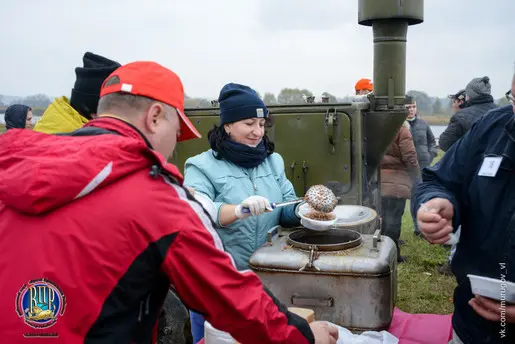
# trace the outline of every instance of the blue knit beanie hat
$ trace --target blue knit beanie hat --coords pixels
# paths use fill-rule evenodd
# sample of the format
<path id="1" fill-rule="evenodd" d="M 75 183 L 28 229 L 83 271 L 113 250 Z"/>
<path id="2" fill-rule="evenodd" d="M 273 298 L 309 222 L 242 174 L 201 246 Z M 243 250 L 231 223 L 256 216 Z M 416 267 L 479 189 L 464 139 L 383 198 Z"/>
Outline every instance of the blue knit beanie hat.
<path id="1" fill-rule="evenodd" d="M 229 83 L 224 86 L 220 92 L 219 99 L 218 98 L 220 109 L 220 124 L 222 125 L 239 121 L 244 119 L 253 118 L 268 118 L 268 110 L 265 104 L 254 90 L 247 86 L 234 83 Z"/>

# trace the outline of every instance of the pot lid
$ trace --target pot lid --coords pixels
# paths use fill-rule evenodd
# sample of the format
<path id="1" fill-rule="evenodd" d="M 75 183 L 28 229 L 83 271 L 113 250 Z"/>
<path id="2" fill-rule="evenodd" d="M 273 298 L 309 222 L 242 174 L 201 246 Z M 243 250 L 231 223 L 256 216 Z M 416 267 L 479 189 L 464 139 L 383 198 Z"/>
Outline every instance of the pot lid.
<path id="1" fill-rule="evenodd" d="M 347 227 L 355 226 L 367 223 L 373 221 L 377 218 L 377 213 L 374 209 L 362 206 L 354 205 L 337 205 L 333 212 L 337 218 L 335 225 L 337 227 Z"/>

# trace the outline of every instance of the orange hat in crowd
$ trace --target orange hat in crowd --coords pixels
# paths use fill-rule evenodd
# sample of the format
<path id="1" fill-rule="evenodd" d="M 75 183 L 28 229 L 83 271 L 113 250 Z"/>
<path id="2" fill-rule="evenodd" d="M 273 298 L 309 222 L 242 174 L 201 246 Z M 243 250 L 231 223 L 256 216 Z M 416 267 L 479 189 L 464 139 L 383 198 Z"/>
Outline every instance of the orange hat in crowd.
<path id="1" fill-rule="evenodd" d="M 201 135 L 189 120 L 184 113 L 184 99 L 185 97 L 182 83 L 179 77 L 172 71 L 155 62 L 139 61 L 124 65 L 113 72 L 104 82 L 101 89 L 100 97 L 113 93 L 126 93 L 153 99 L 174 107 L 177 111 L 181 122 L 181 133 L 177 141 L 183 141 L 201 137 Z M 113 82 L 114 76 L 118 77 Z"/>
<path id="2" fill-rule="evenodd" d="M 373 84 L 371 80 L 369 79 L 363 78 L 358 81 L 355 86 L 355 90 L 358 91 L 367 90 L 372 92 L 373 90 Z"/>

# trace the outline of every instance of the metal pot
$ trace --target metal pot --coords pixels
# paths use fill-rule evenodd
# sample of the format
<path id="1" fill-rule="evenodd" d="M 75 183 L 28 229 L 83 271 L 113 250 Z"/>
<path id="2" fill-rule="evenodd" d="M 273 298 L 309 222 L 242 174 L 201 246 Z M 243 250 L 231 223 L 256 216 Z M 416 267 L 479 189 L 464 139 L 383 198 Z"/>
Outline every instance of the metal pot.
<path id="1" fill-rule="evenodd" d="M 344 327 L 355 332 L 387 329 L 391 323 L 396 296 L 396 246 L 390 238 L 379 235 L 379 230 L 372 235 L 362 234 L 355 231 L 344 229 L 334 229 L 324 232 L 315 232 L 304 229 L 289 230 L 279 227 L 275 227 L 269 231 L 269 241 L 252 255 L 249 261 L 250 268 L 257 273 L 262 281 L 282 303 L 289 307 L 306 307 L 314 310 L 316 320 L 326 320 Z"/>
<path id="2" fill-rule="evenodd" d="M 333 230 L 335 229 L 327 231 L 320 231 L 298 230 L 289 234 L 287 237 L 288 244 L 296 248 L 307 250 L 311 250 L 313 246 L 316 246 L 318 251 L 338 251 L 353 248 L 361 244 L 361 235 L 355 231 L 347 230 Z"/>

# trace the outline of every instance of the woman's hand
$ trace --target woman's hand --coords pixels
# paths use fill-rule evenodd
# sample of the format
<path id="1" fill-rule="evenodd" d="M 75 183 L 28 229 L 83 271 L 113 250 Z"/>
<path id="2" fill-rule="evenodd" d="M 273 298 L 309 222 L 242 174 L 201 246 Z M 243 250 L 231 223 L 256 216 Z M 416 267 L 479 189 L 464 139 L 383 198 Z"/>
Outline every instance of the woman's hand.
<path id="1" fill-rule="evenodd" d="M 261 196 L 251 196 L 246 199 L 239 205 L 235 209 L 235 215 L 240 219 L 245 218 L 251 215 L 254 216 L 258 216 L 268 211 L 273 211 L 270 205 L 270 201 L 266 198 Z"/>
<path id="2" fill-rule="evenodd" d="M 251 196 L 246 199 L 239 205 L 234 205 L 224 204 L 221 208 L 220 212 L 219 223 L 223 226 L 227 226 L 233 223 L 239 219 L 243 219 L 252 216 L 257 216 L 262 214 L 268 211 L 272 211 L 269 200 L 264 197 L 260 196 Z"/>

